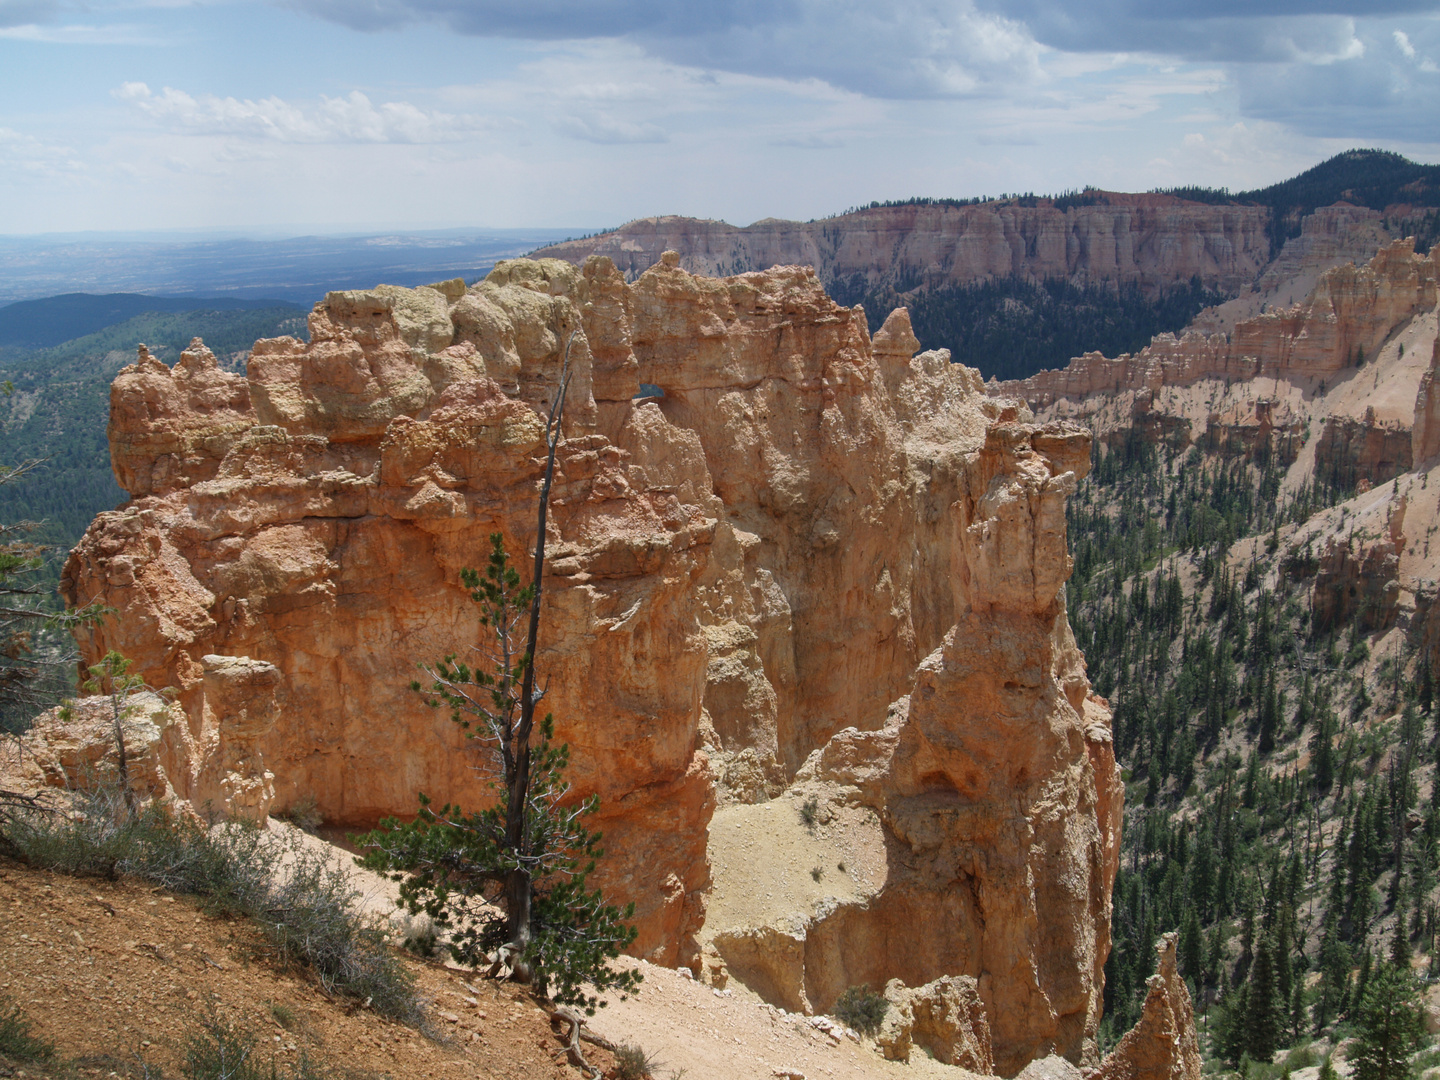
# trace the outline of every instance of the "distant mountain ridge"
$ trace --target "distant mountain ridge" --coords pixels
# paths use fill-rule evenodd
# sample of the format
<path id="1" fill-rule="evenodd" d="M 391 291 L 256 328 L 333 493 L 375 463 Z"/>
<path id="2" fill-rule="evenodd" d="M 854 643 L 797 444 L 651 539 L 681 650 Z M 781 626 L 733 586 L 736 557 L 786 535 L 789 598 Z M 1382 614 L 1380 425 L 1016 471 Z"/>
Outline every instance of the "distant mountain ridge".
<path id="1" fill-rule="evenodd" d="M 1015 276 L 1032 282 L 1061 278 L 1082 286 L 1103 281 L 1137 285 L 1151 295 L 1198 276 L 1203 286 L 1233 291 L 1258 275 L 1269 261 L 1268 209 L 1258 206 L 1211 206 L 1168 195 L 1094 192 L 1094 200 L 1057 208 L 1054 199 L 1027 196 L 977 203 L 920 200 L 867 207 L 838 217 L 806 222 L 766 219 L 741 228 L 724 222 L 671 216 L 641 219 L 610 233 L 538 249 L 531 257 L 558 257 L 577 264 L 592 254 L 607 255 L 632 280 L 659 260 L 664 250 L 677 250 L 683 268 L 715 277 L 787 264 L 811 265 L 837 298 L 884 286 L 901 293 Z"/>
<path id="2" fill-rule="evenodd" d="M 1424 254 L 1435 241 L 1440 218 L 1433 210 L 1440 206 L 1440 166 L 1415 163 L 1398 154 L 1380 150 L 1352 150 L 1341 153 L 1288 180 L 1262 188 L 1231 195 L 1227 190 L 1194 187 L 1167 189 L 1166 193 L 1189 200 L 1224 205 L 1264 205 L 1272 211 L 1272 243 L 1277 251 L 1284 241 L 1300 234 L 1302 219 L 1320 208 L 1341 202 L 1372 209 L 1401 225 L 1409 222 L 1418 227 L 1417 248 Z"/>
<path id="3" fill-rule="evenodd" d="M 537 249 L 532 257 L 555 257 L 579 264 L 593 254 L 609 256 L 632 281 L 672 249 L 692 273 L 723 276 L 793 263 L 813 266 L 833 297 L 846 304 L 863 303 L 873 332 L 895 306 L 909 307 L 915 331 L 926 348 L 949 348 L 953 358 L 1003 380 L 1066 365 L 1078 343 L 1063 327 L 1081 325 L 1106 354 L 1138 351 L 1156 334 L 1181 330 L 1202 308 L 1235 296 L 1259 281 L 1292 240 L 1303 239 L 1305 272 L 1317 273 L 1337 261 L 1366 260 L 1390 237 L 1413 234 L 1422 253 L 1440 236 L 1440 166 L 1420 165 L 1387 151 L 1353 150 L 1336 156 L 1289 180 L 1249 192 L 1192 187 L 1142 193 L 1110 192 L 1092 188 L 1051 197 L 1028 194 L 992 199 L 911 199 L 870 205 L 809 223 L 767 219 L 742 228 L 720 221 L 669 216 L 640 219 L 607 233 Z M 1356 208 L 1326 220 L 1338 230 L 1324 245 L 1301 237 L 1306 221 L 1336 202 Z"/>

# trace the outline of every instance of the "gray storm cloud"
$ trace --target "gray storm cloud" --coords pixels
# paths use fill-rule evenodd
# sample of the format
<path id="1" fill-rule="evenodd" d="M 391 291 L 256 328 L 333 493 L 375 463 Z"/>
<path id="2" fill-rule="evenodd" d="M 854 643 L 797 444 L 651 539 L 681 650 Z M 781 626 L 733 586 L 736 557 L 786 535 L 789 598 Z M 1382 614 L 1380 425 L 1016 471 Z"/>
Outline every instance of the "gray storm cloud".
<path id="1" fill-rule="evenodd" d="M 1025 94 L 1046 84 L 1047 53 L 1128 53 L 1156 59 L 1221 65 L 1243 115 L 1291 124 L 1307 134 L 1367 138 L 1429 138 L 1435 107 L 1440 104 L 1440 3 L 1435 0 L 1107 0 L 1078 4 L 1071 0 L 771 0 L 718 0 L 700 5 L 658 0 L 540 0 L 522 5 L 486 0 L 288 0 L 288 5 L 360 30 L 392 29 L 419 22 L 440 23 L 461 34 L 543 40 L 605 38 L 627 39 L 658 58 L 702 69 L 793 80 L 816 79 L 847 91 L 882 99 L 947 99 Z"/>

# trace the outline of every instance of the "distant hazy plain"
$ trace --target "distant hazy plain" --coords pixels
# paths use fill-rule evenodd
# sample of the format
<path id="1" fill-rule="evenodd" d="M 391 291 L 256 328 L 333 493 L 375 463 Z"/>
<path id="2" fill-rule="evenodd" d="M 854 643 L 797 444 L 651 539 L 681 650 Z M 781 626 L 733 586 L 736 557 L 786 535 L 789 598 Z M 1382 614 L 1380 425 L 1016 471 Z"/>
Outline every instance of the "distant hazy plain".
<path id="1" fill-rule="evenodd" d="M 412 286 L 460 276 L 470 280 L 486 274 L 498 259 L 518 256 L 586 230 L 456 230 L 332 236 L 305 236 L 280 239 L 206 236 L 166 238 L 120 237 L 105 234 L 0 236 L 0 304 L 72 292 L 104 293 L 123 292 L 203 297 L 274 298 L 308 305 L 334 289 L 368 288 L 381 283 Z"/>

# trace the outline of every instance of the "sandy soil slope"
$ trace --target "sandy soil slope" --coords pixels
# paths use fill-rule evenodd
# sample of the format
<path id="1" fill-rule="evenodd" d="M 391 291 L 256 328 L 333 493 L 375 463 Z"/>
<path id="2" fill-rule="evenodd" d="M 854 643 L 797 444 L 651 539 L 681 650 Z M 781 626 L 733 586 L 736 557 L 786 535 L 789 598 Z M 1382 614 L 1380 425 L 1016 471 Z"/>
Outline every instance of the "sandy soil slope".
<path id="1" fill-rule="evenodd" d="M 577 1071 L 550 1058 L 559 1043 L 550 1033 L 545 1012 L 517 986 L 482 981 L 439 964 L 408 961 L 423 996 L 429 1000 L 435 1038 L 326 996 L 304 972 L 280 970 L 268 959 L 266 943 L 252 923 L 209 915 L 193 899 L 173 896 L 136 882 L 77 878 L 33 870 L 5 859 L 0 864 L 0 991 L 35 1021 L 36 1033 L 55 1043 L 60 1057 L 78 1062 L 79 1076 L 142 1076 L 141 1060 L 176 1077 L 184 1039 L 211 1011 L 260 1035 L 267 1067 L 272 1053 L 282 1071 L 304 1051 L 341 1077 L 367 1080 L 454 1077 L 513 1077 L 528 1080 L 569 1080 Z M 17 1064 L 15 1075 L 62 1076 L 64 1072 Z M 597 1064 L 609 1065 L 609 1055 L 596 1051 Z"/>

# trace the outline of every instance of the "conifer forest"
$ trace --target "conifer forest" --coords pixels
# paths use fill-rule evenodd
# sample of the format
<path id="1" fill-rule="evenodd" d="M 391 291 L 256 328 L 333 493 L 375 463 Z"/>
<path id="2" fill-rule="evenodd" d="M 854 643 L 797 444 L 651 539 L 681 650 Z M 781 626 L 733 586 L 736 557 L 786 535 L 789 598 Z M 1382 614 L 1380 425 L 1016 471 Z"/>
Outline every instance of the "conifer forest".
<path id="1" fill-rule="evenodd" d="M 1113 947 L 1106 968 L 1106 1005 L 1102 1036 L 1109 1044 L 1138 1019 L 1157 935 L 1178 930 L 1180 967 L 1194 997 L 1203 1051 L 1212 1068 L 1240 1068 L 1265 1077 L 1321 1062 L 1310 1042 L 1372 1031 L 1377 1003 L 1389 1000 L 1412 1027 L 1418 1022 L 1414 977 L 1437 955 L 1436 887 L 1440 877 L 1440 721 L 1429 664 L 1405 641 L 1367 663 L 1379 619 L 1364 603 L 1345 620 L 1312 617 L 1309 580 L 1316 571 L 1314 552 L 1282 546 L 1279 531 L 1355 494 L 1353 477 L 1321 475 L 1282 495 L 1283 470 L 1264 450 L 1248 460 L 1149 440 L 1133 427 L 1094 445 L 1094 466 L 1067 511 L 1075 568 L 1067 593 L 1072 624 L 1097 692 L 1112 700 L 1115 747 L 1127 788 L 1121 863 L 1114 890 Z"/>

